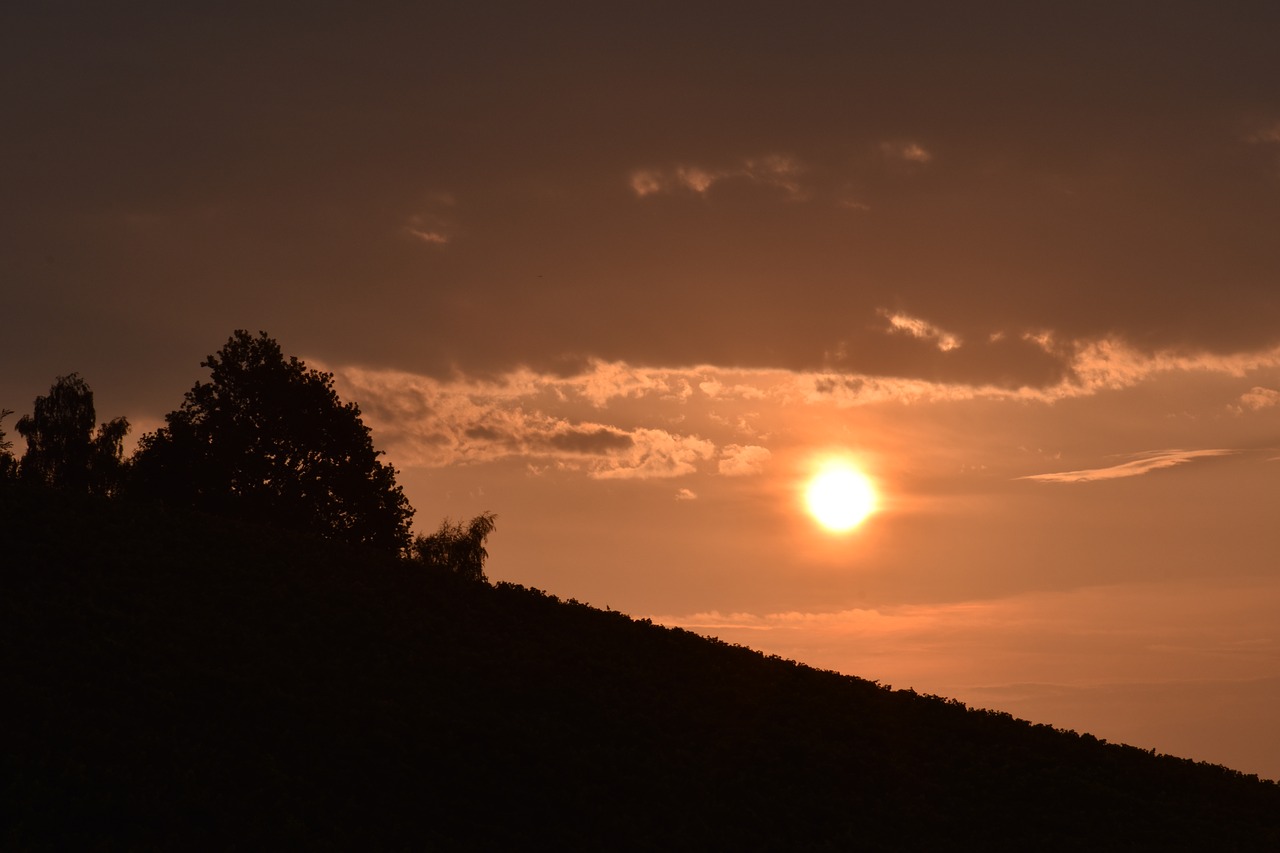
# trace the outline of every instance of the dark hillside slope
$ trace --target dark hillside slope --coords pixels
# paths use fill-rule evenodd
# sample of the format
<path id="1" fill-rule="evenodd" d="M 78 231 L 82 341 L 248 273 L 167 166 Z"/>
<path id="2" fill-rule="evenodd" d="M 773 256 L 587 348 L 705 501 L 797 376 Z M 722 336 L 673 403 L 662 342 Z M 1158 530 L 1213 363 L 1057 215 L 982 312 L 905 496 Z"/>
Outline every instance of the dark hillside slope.
<path id="1" fill-rule="evenodd" d="M 1280 849 L 1280 787 L 1218 767 L 1143 752 L 814 669 L 519 588 L 456 582 L 377 555 L 202 518 L 0 486 L 0 648 L 7 721 L 0 729 L 0 848 L 164 847 L 738 849 Z"/>

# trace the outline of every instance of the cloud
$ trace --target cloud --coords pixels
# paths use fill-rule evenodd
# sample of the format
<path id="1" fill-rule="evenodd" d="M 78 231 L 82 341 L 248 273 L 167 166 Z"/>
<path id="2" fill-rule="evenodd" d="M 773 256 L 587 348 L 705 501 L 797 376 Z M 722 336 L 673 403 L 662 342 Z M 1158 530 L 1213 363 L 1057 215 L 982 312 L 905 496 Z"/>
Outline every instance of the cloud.
<path id="1" fill-rule="evenodd" d="M 1246 136 L 1246 141 L 1253 143 L 1280 143 L 1280 120 L 1259 128 Z"/>
<path id="2" fill-rule="evenodd" d="M 698 194 L 704 194 L 717 181 L 726 176 L 727 172 L 714 172 L 695 166 L 680 165 L 666 170 L 640 170 L 632 174 L 631 183 L 633 191 L 640 197 L 666 192 L 688 191 Z"/>
<path id="3" fill-rule="evenodd" d="M 959 337 L 940 328 L 924 320 L 901 313 L 890 314 L 886 313 L 892 331 L 905 333 L 915 338 L 934 342 L 938 349 L 943 352 L 947 352 L 957 349 L 962 345 Z"/>
<path id="4" fill-rule="evenodd" d="M 694 473 L 700 460 L 712 458 L 716 448 L 712 442 L 693 436 L 681 435 L 657 429 L 640 429 L 632 433 L 633 445 L 625 452 L 614 455 L 593 465 L 589 471 L 589 476 L 594 479 L 642 479 L 678 477 Z"/>
<path id="5" fill-rule="evenodd" d="M 619 361 L 589 360 L 578 372 L 567 375 L 521 367 L 502 374 L 476 377 L 459 374 L 445 380 L 416 373 L 349 366 L 333 368 L 309 357 L 308 364 L 332 372 L 341 397 L 358 402 L 379 443 L 397 466 L 425 467 L 485 463 L 509 459 L 602 480 L 684 476 L 705 467 L 730 477 L 758 473 L 770 458 L 764 444 L 779 431 L 782 413 L 802 407 L 843 408 L 973 402 L 1051 405 L 1174 376 L 1195 375 L 1241 378 L 1280 367 L 1280 348 L 1232 355 L 1164 351 L 1144 352 L 1117 340 L 1063 341 L 1045 333 L 1024 341 L 1022 332 L 1010 332 L 999 342 L 1053 350 L 1067 365 L 1059 382 L 1045 387 L 1014 387 L 831 371 L 814 372 L 702 365 L 668 368 L 642 367 Z M 1032 475 L 1028 478 L 1049 482 L 1073 482 L 1131 476 L 1226 451 L 1161 451 L 1105 468 Z M 890 329 L 940 347 L 949 333 L 911 315 L 893 314 Z M 1280 404 L 1280 395 L 1269 380 L 1239 397 L 1235 407 L 1241 414 Z"/>
<path id="6" fill-rule="evenodd" d="M 1024 476 L 1016 479 L 1032 480 L 1044 482 L 1075 483 L 1114 479 L 1143 475 L 1152 471 L 1177 466 L 1198 458 L 1213 457 L 1235 454 L 1239 451 L 1224 449 L 1187 450 L 1172 450 L 1154 451 L 1143 454 L 1132 460 L 1109 467 Z"/>
<path id="7" fill-rule="evenodd" d="M 573 417 L 576 411 L 594 411 L 594 404 L 610 398 L 606 386 L 621 394 L 634 394 L 639 386 L 670 405 L 680 406 L 684 385 L 636 378 L 636 372 L 605 364 L 598 376 L 565 378 L 520 371 L 496 380 L 457 378 L 446 381 L 399 371 L 370 370 L 356 367 L 331 369 L 313 360 L 312 365 L 333 372 L 342 397 L 358 401 L 367 422 L 398 465 L 420 467 L 488 463 L 516 457 L 533 464 L 555 461 L 561 470 L 578 470 L 595 479 L 637 479 L 681 476 L 695 471 L 698 462 L 715 457 L 715 444 L 699 437 L 652 426 L 622 426 Z"/>
<path id="8" fill-rule="evenodd" d="M 725 173 L 707 171 L 698 167 L 678 166 L 667 169 L 645 169 L 634 171 L 630 177 L 630 185 L 634 193 L 641 198 L 661 193 L 690 192 L 702 195 Z"/>
<path id="9" fill-rule="evenodd" d="M 881 143 L 880 150 L 884 156 L 909 163 L 920 164 L 928 163 L 933 159 L 933 155 L 916 141 L 904 140 L 906 141 L 886 141 Z"/>
<path id="10" fill-rule="evenodd" d="M 759 614 L 747 612 L 724 613 L 714 610 L 684 615 L 651 616 L 652 621 L 665 625 L 705 632 L 736 630 L 759 632 L 777 632 L 820 629 L 826 632 L 847 635 L 885 635 L 917 630 L 975 610 L 976 604 L 930 606 L 904 606 L 880 608 L 854 608 L 838 611 L 816 612 L 790 611 Z"/>
<path id="11" fill-rule="evenodd" d="M 763 446 L 730 444 L 721 450 L 722 457 L 718 464 L 718 470 L 721 475 L 728 476 L 747 476 L 761 473 L 772 456 L 771 452 Z"/>
<path id="12" fill-rule="evenodd" d="M 553 378 L 529 374 L 530 381 L 537 383 L 553 382 L 562 394 L 580 397 L 595 407 L 606 408 L 612 400 L 622 398 L 639 398 L 653 394 L 663 399 L 682 400 L 692 395 L 693 391 L 685 371 L 633 367 L 623 362 L 592 360 L 584 371 L 574 377 Z"/>
<path id="13" fill-rule="evenodd" d="M 1043 402 L 1047 403 L 1093 396 L 1101 392 L 1125 390 L 1165 375 L 1201 374 L 1241 378 L 1256 372 L 1280 367 L 1280 345 L 1253 352 L 1226 354 L 1174 350 L 1144 351 L 1115 338 L 1061 342 L 1049 333 L 1038 333 L 1022 338 L 1065 361 L 1064 378 L 1044 387 L 1007 387 L 981 383 L 945 382 L 923 379 L 834 372 L 796 373 L 791 387 L 807 402 L 827 401 L 844 408 L 889 402 L 916 403 L 974 400 Z"/>
<path id="14" fill-rule="evenodd" d="M 1142 351 L 1120 340 L 1108 338 L 1070 343 L 1059 347 L 1068 354 L 1071 376 L 1060 387 L 1044 389 L 1044 394 L 1055 399 L 1088 395 L 1105 390 L 1120 390 L 1131 387 L 1162 374 L 1215 374 L 1240 378 L 1254 371 L 1280 366 L 1280 345 L 1254 352 L 1223 354 L 1207 352 L 1188 352 L 1180 350 Z"/>
<path id="15" fill-rule="evenodd" d="M 434 192 L 427 194 L 422 209 L 408 217 L 406 224 L 402 228 L 403 233 L 425 244 L 437 246 L 441 246 L 451 243 L 456 230 L 454 210 L 458 199 L 450 192 Z"/>
<path id="16" fill-rule="evenodd" d="M 1023 717 L 1134 744 L 1151 745 L 1172 753 L 1210 757 L 1188 740 L 1186 720 L 1249 720 L 1244 733 L 1264 730 L 1280 696 L 1280 684 L 1274 676 L 1277 652 L 1273 617 L 1280 605 L 1280 584 L 1269 578 L 1236 581 L 1163 580 L 1041 592 L 937 605 L 882 606 L 819 612 L 739 612 L 714 610 L 650 618 L 657 624 L 680 627 L 814 666 L 959 699 L 974 707 L 1000 708 Z M 1132 694 L 1099 716 L 1099 706 L 1077 701 L 1082 691 Z M 1253 770 L 1259 744 L 1242 736 L 1234 766 Z M 1184 701 L 1159 739 L 1148 730 L 1180 693 Z M 1196 628 L 1192 641 L 1180 642 L 1189 623 Z M 1271 749 L 1266 764 L 1275 769 L 1280 753 Z M 1193 715 L 1184 709 L 1202 703 Z"/>
<path id="17" fill-rule="evenodd" d="M 745 400 L 752 399 L 761 399 L 766 396 L 766 392 L 756 385 L 742 384 L 727 385 L 718 378 L 710 378 L 697 383 L 697 388 L 710 398 L 728 398 Z"/>
<path id="18" fill-rule="evenodd" d="M 575 453 L 592 454 L 603 454 L 613 451 L 627 450 L 634 446 L 635 442 L 631 436 L 601 427 L 593 430 L 571 429 L 552 435 L 548 440 L 550 445 L 557 449 Z"/>
<path id="19" fill-rule="evenodd" d="M 745 158 L 729 168 L 711 168 L 685 164 L 664 168 L 637 169 L 631 173 L 629 183 L 633 192 L 641 198 L 657 194 L 687 192 L 704 196 L 715 184 L 728 180 L 739 179 L 763 186 L 781 189 L 794 198 L 803 195 L 799 179 L 805 168 L 792 156 L 772 154 L 759 157 Z"/>
<path id="20" fill-rule="evenodd" d="M 427 230 L 409 225 L 404 228 L 406 233 L 424 243 L 435 245 L 444 245 L 449 243 L 451 238 L 442 232 Z"/>
<path id="21" fill-rule="evenodd" d="M 1237 405 L 1229 405 L 1228 409 L 1236 415 L 1240 415 L 1247 411 L 1257 411 L 1275 406 L 1280 403 L 1280 391 L 1260 386 L 1255 386 L 1248 392 L 1241 395 Z"/>
<path id="22" fill-rule="evenodd" d="M 402 229 L 404 233 L 418 241 L 431 245 L 442 246 L 451 242 L 454 228 L 452 216 L 442 212 L 427 212 L 412 214 Z M 445 194 L 435 194 L 430 200 L 435 207 L 451 207 L 454 203 L 452 197 Z"/>
<path id="23" fill-rule="evenodd" d="M 784 155 L 773 154 L 757 158 L 749 158 L 743 162 L 744 168 L 739 174 L 754 182 L 786 190 L 793 198 L 802 195 L 799 178 L 805 170 L 803 166 L 796 158 Z"/>
<path id="24" fill-rule="evenodd" d="M 1280 601 L 1280 584 L 1266 578 L 1222 581 L 1211 586 L 1187 579 L 1085 586 L 1070 590 L 1030 592 L 1014 596 L 932 604 L 883 605 L 826 611 L 724 612 L 717 610 L 649 617 L 656 623 L 698 631 L 819 665 L 869 677 L 888 671 L 934 683 L 915 685 L 932 689 L 991 684 L 990 676 L 999 671 L 1004 681 L 1019 673 L 1031 680 L 1059 679 L 1079 685 L 1096 683 L 1096 659 L 1092 653 L 1079 658 L 1083 646 L 1112 656 L 1112 672 L 1152 680 L 1179 680 L 1191 677 L 1250 677 L 1260 670 L 1273 673 L 1276 651 L 1273 628 L 1275 608 Z M 1199 625 L 1204 634 L 1185 645 L 1170 642 L 1189 621 Z"/>
<path id="25" fill-rule="evenodd" d="M 696 500 L 698 497 L 696 493 L 687 488 L 680 488 L 675 495 L 675 500 L 680 501 L 685 501 Z"/>
<path id="26" fill-rule="evenodd" d="M 500 443 L 509 443 L 514 439 L 511 434 L 485 426 L 475 426 L 467 428 L 464 432 L 465 437 L 476 440 Z"/>

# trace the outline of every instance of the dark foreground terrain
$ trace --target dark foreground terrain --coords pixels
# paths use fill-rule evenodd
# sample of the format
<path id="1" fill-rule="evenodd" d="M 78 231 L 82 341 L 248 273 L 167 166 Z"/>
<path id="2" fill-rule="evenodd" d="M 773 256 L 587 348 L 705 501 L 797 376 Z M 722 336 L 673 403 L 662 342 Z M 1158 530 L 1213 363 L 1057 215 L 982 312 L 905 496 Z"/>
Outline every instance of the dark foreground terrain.
<path id="1" fill-rule="evenodd" d="M 807 667 L 518 587 L 465 582 L 385 557 L 198 517 L 0 486 L 0 650 L 6 723 L 0 729 L 0 847 L 7 849 L 229 848 L 582 849 L 779 849 L 1280 850 L 1280 786 L 1219 767 L 1146 752 Z"/>

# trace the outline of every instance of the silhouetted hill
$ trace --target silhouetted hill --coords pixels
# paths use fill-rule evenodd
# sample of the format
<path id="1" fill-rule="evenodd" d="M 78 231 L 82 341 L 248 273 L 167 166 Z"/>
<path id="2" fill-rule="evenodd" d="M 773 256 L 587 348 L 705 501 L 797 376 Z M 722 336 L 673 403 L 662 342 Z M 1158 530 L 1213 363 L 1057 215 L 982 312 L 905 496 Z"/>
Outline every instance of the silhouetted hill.
<path id="1" fill-rule="evenodd" d="M 811 668 L 520 588 L 462 582 L 372 553 L 206 518 L 0 485 L 0 639 L 4 684 L 1 845 L 6 849 L 230 848 L 583 849 L 1280 849 L 1280 786 L 1218 767 L 1152 754 Z"/>

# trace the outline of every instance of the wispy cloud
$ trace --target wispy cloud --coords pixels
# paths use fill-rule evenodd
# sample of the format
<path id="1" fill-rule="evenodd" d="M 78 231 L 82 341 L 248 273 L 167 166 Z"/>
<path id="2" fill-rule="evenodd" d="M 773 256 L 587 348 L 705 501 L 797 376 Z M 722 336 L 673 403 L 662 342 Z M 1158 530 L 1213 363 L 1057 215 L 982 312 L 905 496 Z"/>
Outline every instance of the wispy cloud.
<path id="1" fill-rule="evenodd" d="M 781 189 L 794 198 L 803 194 L 799 179 L 805 168 L 795 157 L 779 154 L 742 159 L 731 166 L 718 168 L 684 164 L 662 168 L 639 169 L 632 172 L 629 181 L 632 191 L 640 198 L 663 193 L 688 192 L 700 195 L 707 193 L 715 184 L 732 179 L 743 180 L 759 185 Z"/>
<path id="2" fill-rule="evenodd" d="M 429 245 L 442 246 L 451 243 L 456 232 L 455 217 L 453 211 L 457 201 L 451 193 L 433 193 L 426 198 L 425 208 L 410 215 L 402 229 L 403 233 L 418 241 Z"/>
<path id="3" fill-rule="evenodd" d="M 889 158 L 915 164 L 924 164 L 930 162 L 933 158 L 933 154 L 916 141 L 910 140 L 892 140 L 881 142 L 880 149 L 883 155 Z"/>
<path id="4" fill-rule="evenodd" d="M 1246 141 L 1253 143 L 1280 143 L 1280 121 L 1276 121 L 1257 128 L 1253 131 L 1246 135 Z"/>
<path id="5" fill-rule="evenodd" d="M 949 603 L 884 606 L 827 611 L 737 612 L 710 611 L 649 617 L 656 623 L 693 630 L 868 678 L 893 673 L 920 688 L 951 691 L 958 685 L 992 684 L 991 675 L 1047 679 L 1079 685 L 1097 683 L 1096 654 L 1104 651 L 1113 657 L 1112 673 L 1162 680 L 1196 677 L 1247 677 L 1259 671 L 1274 671 L 1280 652 L 1274 633 L 1274 612 L 1280 601 L 1280 585 L 1271 579 L 1226 580 L 1210 588 L 1193 581 L 1134 582 Z M 1170 642 L 1189 620 L 1199 625 L 1204 634 L 1185 647 Z"/>
<path id="6" fill-rule="evenodd" d="M 1173 449 L 1145 453 L 1128 461 L 1108 467 L 1032 475 L 1016 478 L 1043 482 L 1072 483 L 1090 482 L 1138 476 L 1157 470 L 1178 466 L 1199 458 L 1215 457 L 1233 454 L 1239 451 L 1224 449 L 1181 450 Z"/>
<path id="7" fill-rule="evenodd" d="M 424 243 L 435 245 L 443 245 L 449 243 L 451 239 L 449 236 L 441 231 L 429 230 L 410 224 L 406 226 L 404 230 L 410 236 Z"/>
<path id="8" fill-rule="evenodd" d="M 894 313 L 884 312 L 888 319 L 891 331 L 905 333 L 912 337 L 933 342 L 940 351 L 947 352 L 957 349 L 961 346 L 961 339 L 956 335 L 946 331 L 927 321 L 898 312 Z"/>

